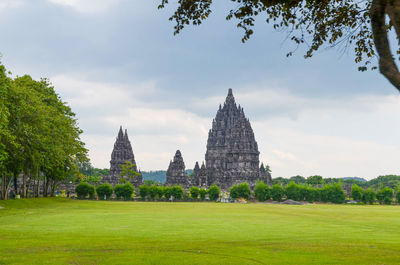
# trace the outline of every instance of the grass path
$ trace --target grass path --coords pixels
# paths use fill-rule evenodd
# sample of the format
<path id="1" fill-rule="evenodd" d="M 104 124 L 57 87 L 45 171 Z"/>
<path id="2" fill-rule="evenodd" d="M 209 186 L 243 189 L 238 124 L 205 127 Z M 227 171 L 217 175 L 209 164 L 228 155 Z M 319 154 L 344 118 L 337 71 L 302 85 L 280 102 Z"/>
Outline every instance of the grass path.
<path id="1" fill-rule="evenodd" d="M 0 230 L 0 264 L 400 264 L 400 207 L 394 206 L 315 205 L 224 204 L 220 203 L 167 203 L 78 201 L 63 199 L 29 199 L 14 201 L 0 201 Z"/>

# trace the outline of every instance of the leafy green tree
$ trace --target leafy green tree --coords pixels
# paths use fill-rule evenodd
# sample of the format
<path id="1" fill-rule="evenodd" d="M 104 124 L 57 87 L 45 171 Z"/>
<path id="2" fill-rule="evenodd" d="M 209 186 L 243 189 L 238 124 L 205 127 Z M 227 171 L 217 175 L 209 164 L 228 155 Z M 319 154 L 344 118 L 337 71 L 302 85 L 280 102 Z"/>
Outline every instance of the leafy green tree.
<path id="1" fill-rule="evenodd" d="M 155 184 L 154 184 L 150 186 L 148 190 L 148 194 L 152 200 L 155 200 L 156 198 L 161 199 L 163 195 L 163 192 L 162 187 L 159 186 Z"/>
<path id="2" fill-rule="evenodd" d="M 356 184 L 355 183 L 352 187 L 351 194 L 352 194 L 352 198 L 357 201 L 361 201 L 362 199 L 362 195 L 363 197 L 364 190 Z"/>
<path id="3" fill-rule="evenodd" d="M 204 201 L 208 192 L 206 189 L 202 188 L 200 189 L 199 190 L 200 200 L 203 201 Z"/>
<path id="4" fill-rule="evenodd" d="M 376 198 L 376 194 L 374 190 L 371 188 L 367 188 L 369 189 L 364 190 L 362 198 L 362 200 L 365 204 L 370 203 L 368 204 L 372 204 L 374 203 Z"/>
<path id="5" fill-rule="evenodd" d="M 271 189 L 271 196 L 274 201 L 281 201 L 284 195 L 284 190 L 281 185 L 277 184 L 274 184 Z"/>
<path id="6" fill-rule="evenodd" d="M 257 200 L 261 202 L 262 202 L 269 199 L 270 197 L 270 189 L 268 185 L 267 185 L 262 181 L 259 182 L 258 181 L 254 189 L 254 195 Z"/>
<path id="7" fill-rule="evenodd" d="M 103 183 L 105 184 L 99 185 L 96 189 L 97 195 L 99 196 L 100 200 L 106 200 L 111 198 L 113 191 L 113 190 L 112 186 L 108 183 Z"/>
<path id="8" fill-rule="evenodd" d="M 308 177 L 306 183 L 307 181 L 307 184 L 314 186 L 322 185 L 324 182 L 323 178 L 321 177 L 323 176 L 315 175 L 313 176 Z"/>
<path id="9" fill-rule="evenodd" d="M 306 179 L 303 177 L 298 175 L 296 176 L 292 176 L 290 179 L 290 181 L 293 181 L 297 184 L 302 184 L 306 183 Z"/>
<path id="10" fill-rule="evenodd" d="M 220 191 L 220 187 L 216 186 L 218 185 L 213 184 L 213 186 L 212 184 L 208 190 L 209 197 L 211 201 L 216 201 L 219 197 Z"/>
<path id="11" fill-rule="evenodd" d="M 139 187 L 139 194 L 143 201 L 144 200 L 145 200 L 149 193 L 149 186 L 147 185 L 142 185 L 140 186 Z"/>
<path id="12" fill-rule="evenodd" d="M 192 199 L 197 200 L 199 197 L 200 193 L 200 189 L 196 186 L 192 186 L 189 190 L 190 196 Z"/>
<path id="13" fill-rule="evenodd" d="M 304 188 L 303 186 L 304 192 L 305 190 L 304 199 L 308 202 L 313 203 L 313 202 L 321 200 L 320 199 L 320 190 L 318 188 L 314 188 L 309 186 L 305 186 Z"/>
<path id="14" fill-rule="evenodd" d="M 285 190 L 285 194 L 287 198 L 292 200 L 299 201 L 303 200 L 302 194 L 300 186 L 296 184 L 296 183 L 292 181 L 286 186 Z"/>
<path id="15" fill-rule="evenodd" d="M 247 183 L 245 181 L 244 183 L 233 185 L 230 190 L 230 195 L 232 199 L 239 199 L 237 198 L 249 199 L 251 192 L 251 191 Z"/>
<path id="16" fill-rule="evenodd" d="M 84 199 L 89 196 L 91 198 L 93 198 L 94 194 L 94 186 L 91 185 L 85 182 L 81 182 L 83 183 L 79 183 L 76 187 L 75 190 L 77 194 L 78 198 L 83 199 Z"/>
<path id="17" fill-rule="evenodd" d="M 173 196 L 173 188 L 168 186 L 164 187 L 164 195 L 167 200 L 168 200 L 172 197 L 170 196 Z"/>
<path id="18" fill-rule="evenodd" d="M 180 200 L 182 199 L 184 194 L 184 190 L 182 186 L 176 185 L 175 184 L 172 188 L 172 195 L 174 198 L 175 199 Z"/>
<path id="19" fill-rule="evenodd" d="M 137 166 L 129 161 L 125 161 L 125 163 L 121 165 L 120 181 L 121 183 L 125 183 L 127 180 L 131 179 L 131 180 L 136 178 L 136 177 L 140 176 L 140 173 L 136 172 L 135 168 Z"/>
<path id="20" fill-rule="evenodd" d="M 324 202 L 330 202 L 338 204 L 343 203 L 344 203 L 346 196 L 342 188 L 340 183 L 335 183 L 337 184 L 329 184 L 324 186 L 321 190 L 321 200 Z"/>
<path id="21" fill-rule="evenodd" d="M 377 192 L 376 197 L 378 200 L 380 204 L 391 204 L 393 200 L 393 189 L 389 188 L 390 187 L 385 187 Z"/>
<path id="22" fill-rule="evenodd" d="M 278 0 L 229 0 L 235 6 L 226 16 L 226 20 L 237 19 L 237 27 L 245 31 L 241 42 L 246 42 L 254 32 L 257 16 L 264 18 L 267 23 L 272 24 L 273 28 L 287 32 L 287 38 L 293 41 L 296 46 L 307 44 L 304 58 L 310 58 L 319 50 L 324 47 L 335 47 L 339 45 L 346 51 L 350 46 L 354 48 L 356 63 L 365 63 L 359 67 L 360 72 L 367 70 L 371 59 L 378 54 L 380 71 L 400 92 L 400 74 L 389 45 L 388 31 L 394 28 L 398 39 L 400 35 L 400 16 L 399 7 L 400 3 L 396 0 L 391 1 L 381 0 L 356 1 L 350 0 L 336 0 L 316 1 L 296 0 L 290 1 Z M 212 1 L 204 0 L 193 0 L 189 1 L 179 1 L 176 10 L 169 19 L 175 21 L 174 34 L 179 34 L 187 24 L 200 25 L 202 21 L 208 18 L 212 11 Z M 164 8 L 170 0 L 162 0 L 158 8 Z M 287 56 L 291 56 L 293 52 L 287 52 Z M 376 69 L 375 65 L 369 69 Z"/>
<path id="23" fill-rule="evenodd" d="M 134 188 L 131 183 L 127 182 L 124 184 L 116 184 L 114 188 L 115 195 L 117 196 L 117 199 L 124 198 L 125 201 L 127 201 L 131 199 L 134 194 Z"/>
<path id="24" fill-rule="evenodd" d="M 396 195 L 396 199 L 398 204 L 399 203 L 400 205 L 400 186 L 397 190 Z"/>

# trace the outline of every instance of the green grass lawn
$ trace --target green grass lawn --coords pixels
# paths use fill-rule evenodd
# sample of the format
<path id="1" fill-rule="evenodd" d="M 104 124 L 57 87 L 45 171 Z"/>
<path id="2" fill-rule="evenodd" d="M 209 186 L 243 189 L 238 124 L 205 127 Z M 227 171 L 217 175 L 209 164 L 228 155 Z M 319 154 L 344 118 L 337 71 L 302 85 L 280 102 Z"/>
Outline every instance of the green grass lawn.
<path id="1" fill-rule="evenodd" d="M 81 201 L 62 199 L 31 199 L 27 200 L 0 201 L 0 230 L 0 264 L 254 264 L 400 264 L 400 206 L 303 205 L 233 204 L 211 203 L 166 203 Z"/>

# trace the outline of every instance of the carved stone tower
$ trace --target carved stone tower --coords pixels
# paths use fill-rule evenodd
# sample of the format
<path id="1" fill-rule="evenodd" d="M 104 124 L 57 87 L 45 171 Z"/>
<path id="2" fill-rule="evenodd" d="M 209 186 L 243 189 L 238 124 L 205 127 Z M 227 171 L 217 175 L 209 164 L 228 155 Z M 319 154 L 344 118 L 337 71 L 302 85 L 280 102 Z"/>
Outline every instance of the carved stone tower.
<path id="1" fill-rule="evenodd" d="M 259 156 L 258 146 L 255 140 L 254 134 L 249 121 L 245 116 L 243 108 L 237 106 L 231 89 L 229 89 L 227 97 L 223 107 L 220 106 L 215 119 L 213 121 L 212 128 L 209 132 L 206 156 L 205 154 L 207 173 L 207 181 L 209 186 L 214 183 L 224 188 L 228 188 L 236 183 L 247 182 L 251 185 L 255 184 L 256 180 L 260 179 Z"/>
<path id="2" fill-rule="evenodd" d="M 110 167 L 110 176 L 103 178 L 104 183 L 106 181 L 112 184 L 116 184 L 120 178 L 120 174 L 122 170 L 121 167 L 127 161 L 131 162 L 134 166 L 133 169 L 137 172 L 137 167 L 132 148 L 131 144 L 128 137 L 127 131 L 126 129 L 124 134 L 121 126 L 116 140 L 114 146 L 111 156 Z M 142 175 L 136 177 L 129 181 L 136 186 L 142 184 Z"/>
<path id="3" fill-rule="evenodd" d="M 166 184 L 169 185 L 176 185 L 174 184 L 183 185 L 185 188 L 188 184 L 188 177 L 185 172 L 185 165 L 180 151 L 178 149 L 173 159 L 174 160 L 170 162 L 169 167 L 166 174 Z"/>

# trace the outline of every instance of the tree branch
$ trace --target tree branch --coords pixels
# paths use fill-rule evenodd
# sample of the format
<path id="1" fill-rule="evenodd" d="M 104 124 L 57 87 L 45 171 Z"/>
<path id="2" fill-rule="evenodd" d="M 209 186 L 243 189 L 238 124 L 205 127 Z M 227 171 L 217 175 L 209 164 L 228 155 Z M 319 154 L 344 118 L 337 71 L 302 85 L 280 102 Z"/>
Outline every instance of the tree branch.
<path id="1" fill-rule="evenodd" d="M 392 0 L 390 4 L 389 4 L 388 0 L 373 0 L 370 12 L 374 43 L 379 56 L 379 68 L 381 73 L 388 79 L 390 83 L 394 86 L 400 91 L 400 74 L 391 52 L 388 37 L 387 24 L 386 26 L 385 19 L 386 13 L 391 13 L 395 17 L 394 13 L 398 13 L 397 9 L 399 9 L 399 0 Z M 399 32 L 396 30 L 397 34 Z"/>

